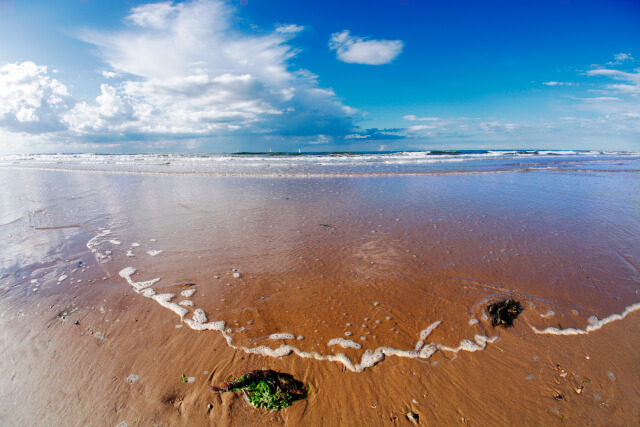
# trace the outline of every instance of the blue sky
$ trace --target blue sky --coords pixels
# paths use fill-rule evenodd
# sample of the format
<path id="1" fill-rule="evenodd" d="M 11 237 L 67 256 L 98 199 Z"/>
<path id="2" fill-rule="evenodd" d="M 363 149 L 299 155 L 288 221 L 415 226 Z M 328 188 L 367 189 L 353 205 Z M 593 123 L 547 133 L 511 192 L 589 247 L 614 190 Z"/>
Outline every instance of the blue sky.
<path id="1" fill-rule="evenodd" d="M 554 0 L 531 2 L 497 1 L 419 1 L 415 0 L 311 2 L 272 0 L 157 2 L 79 0 L 43 1 L 0 0 L 0 153 L 55 152 L 190 152 L 374 150 L 469 149 L 569 149 L 640 150 L 640 2 Z"/>

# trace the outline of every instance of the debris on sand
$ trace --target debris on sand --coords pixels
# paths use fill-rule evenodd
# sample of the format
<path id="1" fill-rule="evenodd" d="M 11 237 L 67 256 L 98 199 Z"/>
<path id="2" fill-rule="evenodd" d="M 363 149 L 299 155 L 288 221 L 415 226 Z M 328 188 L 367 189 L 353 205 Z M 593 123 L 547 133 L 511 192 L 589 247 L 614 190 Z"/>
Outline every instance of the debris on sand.
<path id="1" fill-rule="evenodd" d="M 256 408 L 262 408 L 272 410 L 278 410 L 290 406 L 293 402 L 306 398 L 308 391 L 307 387 L 301 382 L 295 379 L 292 375 L 271 370 L 254 370 L 236 379 L 232 377 L 228 378 L 225 386 L 220 388 L 211 386 L 212 392 L 231 392 L 239 390 L 244 391 L 247 401 Z"/>
<path id="2" fill-rule="evenodd" d="M 406 415 L 409 420 L 410 420 L 417 423 L 419 422 L 419 415 L 412 412 L 410 412 Z"/>
<path id="3" fill-rule="evenodd" d="M 126 382 L 129 384 L 134 384 L 139 380 L 139 376 L 137 374 L 133 373 L 126 378 Z"/>
<path id="4" fill-rule="evenodd" d="M 500 301 L 490 305 L 488 308 L 489 313 L 491 316 L 491 320 L 493 327 L 501 325 L 507 327 L 513 326 L 513 320 L 522 312 L 522 307 L 520 303 L 514 300 L 508 299 L 506 300 Z"/>

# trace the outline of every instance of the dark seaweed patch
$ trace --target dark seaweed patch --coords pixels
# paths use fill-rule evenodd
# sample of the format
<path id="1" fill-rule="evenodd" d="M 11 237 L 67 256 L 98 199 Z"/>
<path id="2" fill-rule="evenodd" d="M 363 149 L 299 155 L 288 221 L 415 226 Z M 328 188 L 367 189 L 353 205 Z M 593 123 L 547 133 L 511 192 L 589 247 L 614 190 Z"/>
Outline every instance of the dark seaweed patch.
<path id="1" fill-rule="evenodd" d="M 488 309 L 490 316 L 493 327 L 501 325 L 507 327 L 513 326 L 513 320 L 521 313 L 522 309 L 520 303 L 514 300 L 507 299 L 507 300 L 500 301 L 490 305 Z"/>
<path id="2" fill-rule="evenodd" d="M 211 386 L 212 391 L 217 392 L 231 392 L 239 390 L 243 390 L 249 403 L 258 408 L 263 408 L 271 410 L 279 410 L 289 406 L 296 401 L 305 398 L 308 392 L 307 388 L 302 382 L 295 379 L 292 375 L 271 370 L 254 370 L 236 379 L 232 377 L 227 379 L 227 384 L 223 387 L 215 387 Z"/>

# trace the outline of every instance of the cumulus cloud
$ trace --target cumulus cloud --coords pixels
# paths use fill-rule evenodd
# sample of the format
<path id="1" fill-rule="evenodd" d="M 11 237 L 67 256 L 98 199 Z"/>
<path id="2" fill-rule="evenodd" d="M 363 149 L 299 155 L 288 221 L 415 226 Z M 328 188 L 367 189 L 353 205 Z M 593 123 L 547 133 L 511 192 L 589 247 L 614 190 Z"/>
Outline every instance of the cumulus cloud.
<path id="1" fill-rule="evenodd" d="M 345 30 L 332 34 L 329 43 L 329 49 L 337 51 L 337 58 L 344 62 L 371 65 L 378 65 L 387 64 L 393 61 L 401 52 L 403 48 L 403 42 L 400 40 L 374 40 L 351 35 L 349 30 Z"/>
<path id="2" fill-rule="evenodd" d="M 46 66 L 39 66 L 32 62 L 24 62 L 5 65 L 0 68 L 0 127 L 16 132 L 24 132 L 36 134 L 55 131 L 63 128 L 58 115 L 67 108 L 70 100 L 70 95 L 66 86 L 57 80 L 49 77 Z"/>
<path id="3" fill-rule="evenodd" d="M 304 28 L 293 24 L 284 25 L 278 24 L 272 33 L 250 34 L 238 31 L 232 27 L 235 9 L 220 0 L 198 0 L 183 3 L 165 2 L 134 7 L 126 18 L 127 28 L 111 33 L 87 32 L 81 36 L 84 40 L 98 47 L 103 59 L 115 73 L 126 78 L 117 85 L 102 85 L 101 94 L 94 103 L 79 103 L 63 117 L 69 128 L 78 133 L 116 132 L 134 135 L 215 136 L 251 133 L 308 136 L 312 138 L 319 134 L 350 134 L 355 110 L 342 104 L 331 90 L 320 88 L 314 75 L 305 70 L 290 70 L 289 60 L 297 53 L 287 42 Z"/>
<path id="4" fill-rule="evenodd" d="M 98 105 L 89 105 L 85 102 L 76 104 L 73 109 L 64 115 L 64 119 L 68 125 L 70 130 L 79 133 L 91 133 L 112 130 L 122 132 L 127 130 L 126 127 L 122 127 L 114 126 L 115 123 L 124 124 L 133 119 L 133 106 L 130 98 L 121 98 L 117 93 L 115 88 L 106 84 L 101 84 L 101 94 L 96 99 Z"/>

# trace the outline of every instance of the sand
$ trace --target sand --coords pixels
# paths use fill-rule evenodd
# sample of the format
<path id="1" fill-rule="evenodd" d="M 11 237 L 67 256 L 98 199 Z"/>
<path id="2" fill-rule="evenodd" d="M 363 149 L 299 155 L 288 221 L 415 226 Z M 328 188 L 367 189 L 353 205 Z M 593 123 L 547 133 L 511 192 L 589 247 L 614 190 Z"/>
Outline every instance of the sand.
<path id="1" fill-rule="evenodd" d="M 417 424 L 444 425 L 637 424 L 640 419 L 640 311 L 627 310 L 626 315 L 583 334 L 596 320 L 619 314 L 640 301 L 638 181 L 631 173 L 540 172 L 449 176 L 417 176 L 293 179 L 87 174 L 65 171 L 0 171 L 0 182 L 10 189 L 2 202 L 3 271 L 0 310 L 2 365 L 0 420 L 3 424 L 82 425 L 278 424 L 343 425 L 414 423 L 406 414 L 418 414 Z M 240 393 L 214 394 L 208 385 L 222 385 L 227 377 L 262 367 L 287 372 L 309 385 L 309 397 L 282 411 L 268 412 L 249 407 Z M 507 298 L 519 299 L 525 309 L 512 328 L 493 328 L 485 315 L 488 303 Z M 289 350 L 281 358 L 260 355 L 281 349 Z M 374 351 L 385 356 L 365 363 Z M 576 331 L 570 335 L 554 335 L 553 331 Z"/>

